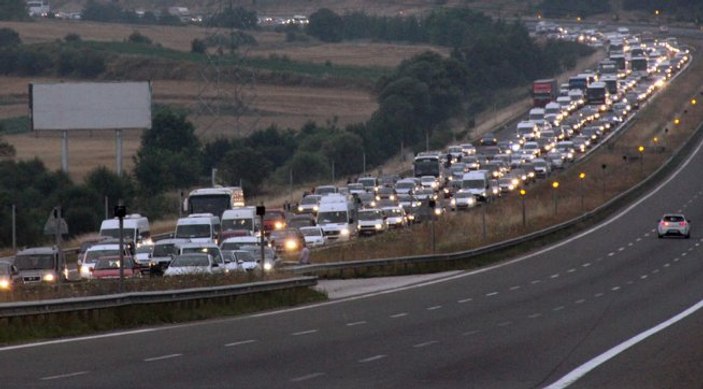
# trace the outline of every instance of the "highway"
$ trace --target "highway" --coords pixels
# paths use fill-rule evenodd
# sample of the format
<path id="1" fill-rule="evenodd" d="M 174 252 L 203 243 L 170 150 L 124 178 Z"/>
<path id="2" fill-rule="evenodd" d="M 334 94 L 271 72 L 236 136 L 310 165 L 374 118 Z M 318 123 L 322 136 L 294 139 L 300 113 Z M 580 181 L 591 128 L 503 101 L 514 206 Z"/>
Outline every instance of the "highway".
<path id="1" fill-rule="evenodd" d="M 656 190 L 597 227 L 550 248 L 489 267 L 410 287 L 289 309 L 211 321 L 0 348 L 0 361 L 4 387 L 232 387 L 379 388 L 432 387 L 531 388 L 575 380 L 573 387 L 685 387 L 703 383 L 700 337 L 696 335 L 703 316 L 697 311 L 646 337 L 641 335 L 703 300 L 702 230 L 695 228 L 703 223 L 702 190 L 698 166 L 703 165 L 702 143 L 681 170 Z M 682 211 L 693 221 L 692 239 L 657 239 L 654 227 L 662 212 Z"/>

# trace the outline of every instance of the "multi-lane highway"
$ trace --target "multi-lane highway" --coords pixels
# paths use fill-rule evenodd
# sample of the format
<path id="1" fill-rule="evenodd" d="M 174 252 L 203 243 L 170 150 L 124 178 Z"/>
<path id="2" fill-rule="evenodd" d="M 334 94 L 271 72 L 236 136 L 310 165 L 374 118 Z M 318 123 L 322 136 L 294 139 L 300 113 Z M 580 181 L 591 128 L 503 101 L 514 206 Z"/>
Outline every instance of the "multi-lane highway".
<path id="1" fill-rule="evenodd" d="M 703 316 L 696 311 L 678 321 L 671 320 L 703 299 L 703 264 L 701 260 L 703 235 L 703 194 L 699 169 L 703 162 L 702 143 L 681 170 L 650 194 L 601 225 L 546 250 L 506 261 L 496 266 L 413 287 L 274 312 L 192 324 L 152 328 L 141 331 L 0 348 L 0 362 L 3 387 L 263 387 L 436 387 L 527 388 L 574 381 L 574 387 L 690 387 L 702 384 L 701 338 L 697 333 Z M 682 211 L 693 221 L 692 239 L 657 239 L 654 228 L 662 212 Z"/>

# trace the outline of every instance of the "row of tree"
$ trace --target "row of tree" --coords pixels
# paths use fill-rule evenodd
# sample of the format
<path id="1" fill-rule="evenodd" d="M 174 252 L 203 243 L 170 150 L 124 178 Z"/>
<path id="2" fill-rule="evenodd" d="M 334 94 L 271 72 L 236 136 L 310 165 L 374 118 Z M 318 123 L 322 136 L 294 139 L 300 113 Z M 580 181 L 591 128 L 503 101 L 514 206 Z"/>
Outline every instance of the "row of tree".
<path id="1" fill-rule="evenodd" d="M 699 0 L 623 0 L 623 9 L 632 10 L 644 11 L 651 15 L 658 11 L 662 18 L 667 18 L 672 17 L 679 20 L 692 21 L 698 24 L 703 23 L 703 3 Z"/>

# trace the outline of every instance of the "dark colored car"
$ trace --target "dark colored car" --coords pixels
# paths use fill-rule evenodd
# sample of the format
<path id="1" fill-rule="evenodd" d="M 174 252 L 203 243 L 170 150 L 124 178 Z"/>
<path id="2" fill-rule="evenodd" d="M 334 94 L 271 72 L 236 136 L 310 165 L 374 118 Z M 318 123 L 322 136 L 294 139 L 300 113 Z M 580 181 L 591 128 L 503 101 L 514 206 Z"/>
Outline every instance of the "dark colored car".
<path id="1" fill-rule="evenodd" d="M 284 210 L 280 209 L 266 209 L 266 211 L 263 220 L 263 226 L 265 235 L 269 235 L 272 231 L 276 230 L 280 230 L 286 227 L 286 214 Z"/>
<path id="2" fill-rule="evenodd" d="M 272 231 L 269 239 L 276 252 L 282 253 L 284 252 L 290 254 L 298 253 L 303 247 L 305 241 L 304 236 L 297 228 L 286 228 L 284 229 Z"/>
<path id="3" fill-rule="evenodd" d="M 98 259 L 92 271 L 92 279 L 120 279 L 120 258 L 117 256 L 105 256 Z M 123 257 L 124 262 L 123 273 L 125 278 L 141 278 L 143 268 L 130 257 Z"/>

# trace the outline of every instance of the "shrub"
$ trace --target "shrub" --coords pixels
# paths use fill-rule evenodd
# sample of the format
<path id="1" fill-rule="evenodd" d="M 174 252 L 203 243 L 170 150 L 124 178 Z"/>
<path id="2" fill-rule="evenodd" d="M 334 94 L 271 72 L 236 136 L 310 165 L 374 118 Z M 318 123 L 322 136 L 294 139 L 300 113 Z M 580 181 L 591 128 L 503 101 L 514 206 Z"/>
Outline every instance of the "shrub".
<path id="1" fill-rule="evenodd" d="M 135 31 L 128 37 L 128 41 L 132 43 L 148 45 L 152 45 L 152 40 L 148 37 L 144 35 L 142 35 L 139 31 Z"/>

